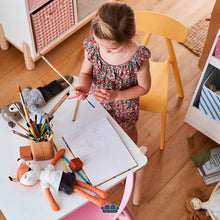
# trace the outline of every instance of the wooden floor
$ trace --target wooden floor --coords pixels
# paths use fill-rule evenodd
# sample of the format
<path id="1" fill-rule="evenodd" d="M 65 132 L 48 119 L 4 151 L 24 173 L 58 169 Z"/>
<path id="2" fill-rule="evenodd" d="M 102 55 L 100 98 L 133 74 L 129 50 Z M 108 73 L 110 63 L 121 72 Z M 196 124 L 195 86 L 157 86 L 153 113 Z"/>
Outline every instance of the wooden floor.
<path id="1" fill-rule="evenodd" d="M 201 133 L 197 133 L 192 140 L 188 140 L 187 136 L 190 126 L 184 122 L 186 113 L 193 94 L 201 73 L 201 71 L 198 67 L 198 57 L 193 54 L 180 44 L 174 44 L 185 94 L 184 99 L 178 99 L 177 93 L 172 73 L 170 76 L 169 97 L 167 112 L 167 123 L 165 149 L 162 153 L 159 149 L 160 133 L 160 115 L 146 112 L 141 112 L 137 127 L 139 136 L 138 146 L 144 145 L 148 147 L 148 151 L 147 155 L 149 160 L 145 170 L 143 189 L 143 200 L 139 206 L 133 206 L 131 200 L 129 205 L 138 220 L 174 220 L 187 218 L 187 212 L 185 208 L 185 203 L 188 190 L 195 188 L 199 188 L 205 192 L 208 198 L 214 186 L 205 186 L 191 159 L 191 155 L 217 146 L 217 144 Z M 17 89 L 18 84 L 23 88 L 30 84 L 33 88 L 40 86 L 58 78 L 56 73 L 51 70 L 43 60 L 36 61 L 36 68 L 32 71 L 27 71 L 24 65 L 23 54 L 11 45 L 7 51 L 0 51 L 0 107 L 5 105 L 14 100 L 19 100 Z M 163 0 L 123 0 L 136 10 L 147 10 L 159 12 L 172 16 L 182 22 L 187 26 L 191 25 L 196 21 L 204 16 L 209 15 L 215 2 L 214 0 Z M 90 25 L 88 24 L 51 51 L 45 56 L 49 61 L 54 64 L 61 73 L 66 74 L 78 75 L 83 58 L 82 40 L 90 35 Z M 155 39 L 153 39 L 148 46 L 152 53 L 152 60 L 163 60 L 166 54 L 164 51 L 165 45 Z M 119 204 L 122 196 L 123 186 L 120 184 L 109 191 L 109 199 L 112 203 Z"/>

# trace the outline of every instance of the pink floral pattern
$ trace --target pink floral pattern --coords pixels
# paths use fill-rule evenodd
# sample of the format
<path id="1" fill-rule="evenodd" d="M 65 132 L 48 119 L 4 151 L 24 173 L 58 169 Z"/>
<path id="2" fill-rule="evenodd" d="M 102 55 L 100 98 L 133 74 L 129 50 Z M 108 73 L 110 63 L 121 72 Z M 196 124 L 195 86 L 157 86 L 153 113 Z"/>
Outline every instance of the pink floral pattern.
<path id="1" fill-rule="evenodd" d="M 94 38 L 85 39 L 83 44 L 86 51 L 88 60 L 93 64 L 93 81 L 91 90 L 95 91 L 101 88 L 111 89 L 116 90 L 122 90 L 138 85 L 137 77 L 137 73 L 139 70 L 143 61 L 145 61 L 150 58 L 151 55 L 149 49 L 141 45 L 136 52 L 131 58 L 130 60 L 123 64 L 119 65 L 111 65 L 107 63 L 101 58 L 98 46 Z M 132 129 L 133 129 L 138 119 L 139 113 L 139 98 L 132 98 L 134 99 L 115 101 L 108 103 L 102 104 L 104 107 L 118 123 L 127 133 Z"/>

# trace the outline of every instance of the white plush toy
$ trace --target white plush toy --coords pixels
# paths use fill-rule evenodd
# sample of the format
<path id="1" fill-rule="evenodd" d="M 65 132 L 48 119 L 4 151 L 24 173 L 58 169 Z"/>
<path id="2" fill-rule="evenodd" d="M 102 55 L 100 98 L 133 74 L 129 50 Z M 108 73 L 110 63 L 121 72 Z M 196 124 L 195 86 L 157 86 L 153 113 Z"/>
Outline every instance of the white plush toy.
<path id="1" fill-rule="evenodd" d="M 214 189 L 208 201 L 204 202 L 203 202 L 198 198 L 190 198 L 188 201 L 188 206 L 187 208 L 190 212 L 191 210 L 191 218 L 194 219 L 208 219 L 208 215 L 209 216 L 214 220 L 220 220 L 220 182 L 219 182 Z M 207 211 L 205 216 L 202 212 L 196 212 L 203 209 Z"/>

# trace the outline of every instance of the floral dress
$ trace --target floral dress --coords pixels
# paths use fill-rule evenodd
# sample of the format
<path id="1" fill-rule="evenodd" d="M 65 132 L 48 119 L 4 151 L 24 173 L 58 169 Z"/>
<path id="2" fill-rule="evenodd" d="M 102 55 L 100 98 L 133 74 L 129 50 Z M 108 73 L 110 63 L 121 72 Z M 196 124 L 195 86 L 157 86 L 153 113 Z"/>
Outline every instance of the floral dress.
<path id="1" fill-rule="evenodd" d="M 137 73 L 141 67 L 142 62 L 150 58 L 150 53 L 149 49 L 143 46 L 139 47 L 134 55 L 126 63 L 118 65 L 112 65 L 105 62 L 101 57 L 100 53 L 99 48 L 94 38 L 85 39 L 83 45 L 87 53 L 88 60 L 92 63 L 93 67 L 92 77 L 93 77 L 91 90 L 96 91 L 102 88 L 113 90 L 124 90 L 134 86 L 138 85 L 137 77 Z M 102 104 L 103 106 L 126 132 L 130 132 L 134 127 L 138 119 L 139 113 L 139 98 L 134 98 L 126 100 L 120 100 Z"/>

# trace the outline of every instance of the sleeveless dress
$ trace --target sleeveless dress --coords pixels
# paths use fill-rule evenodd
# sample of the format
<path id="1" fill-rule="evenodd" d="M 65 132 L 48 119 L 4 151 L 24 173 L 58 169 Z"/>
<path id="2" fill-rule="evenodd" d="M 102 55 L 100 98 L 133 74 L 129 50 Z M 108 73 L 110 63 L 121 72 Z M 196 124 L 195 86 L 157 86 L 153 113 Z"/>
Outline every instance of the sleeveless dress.
<path id="1" fill-rule="evenodd" d="M 99 48 L 94 38 L 89 38 L 84 40 L 83 45 L 87 53 L 88 60 L 92 63 L 93 67 L 92 78 L 93 76 L 91 91 L 96 91 L 102 88 L 113 90 L 124 90 L 134 86 L 138 85 L 137 77 L 137 73 L 141 67 L 143 61 L 145 61 L 150 58 L 151 55 L 149 49 L 143 46 L 140 46 L 130 60 L 129 60 L 123 64 L 117 65 L 113 65 L 109 64 L 102 59 L 100 53 Z M 130 132 L 134 127 L 138 119 L 139 113 L 139 98 L 135 98 L 127 100 L 120 100 L 102 104 L 103 106 L 111 115 L 123 129 L 126 132 Z"/>

